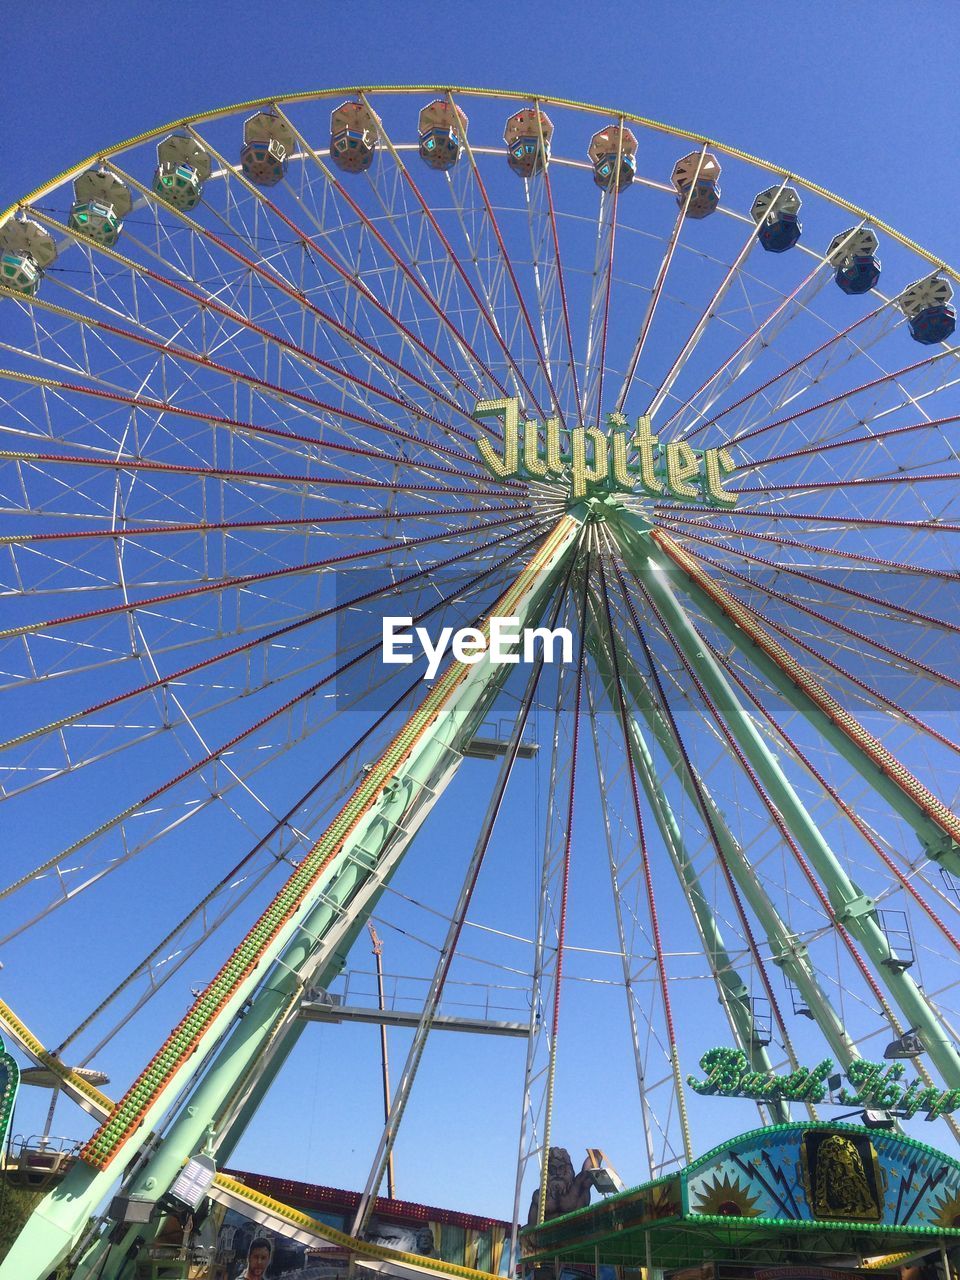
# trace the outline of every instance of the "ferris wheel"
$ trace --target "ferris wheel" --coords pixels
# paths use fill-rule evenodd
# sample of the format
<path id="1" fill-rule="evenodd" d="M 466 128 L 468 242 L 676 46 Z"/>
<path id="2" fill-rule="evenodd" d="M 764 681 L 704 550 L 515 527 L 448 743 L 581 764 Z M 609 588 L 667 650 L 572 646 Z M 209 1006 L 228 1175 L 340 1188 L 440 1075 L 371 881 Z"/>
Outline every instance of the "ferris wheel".
<path id="1" fill-rule="evenodd" d="M 142 1221 L 124 1211 L 163 1200 L 187 1159 L 222 1170 L 288 1059 L 373 918 L 417 971 L 410 1041 L 352 1234 L 359 1237 L 409 1104 L 427 1125 L 431 1100 L 413 1103 L 428 1034 L 486 983 L 480 1030 L 516 1031 L 509 1186 L 516 1221 L 546 1195 L 546 1150 L 574 1128 L 587 1092 L 615 1095 L 629 1143 L 615 1161 L 637 1183 L 690 1160 L 721 1130 L 829 1113 L 842 1096 L 948 1144 L 960 1135 L 960 827 L 958 384 L 952 268 L 864 211 L 790 172 L 727 146 L 624 112 L 497 91 L 421 86 L 316 92 L 231 106 L 114 145 L 34 191 L 0 221 L 1 546 L 0 827 L 4 834 L 0 1034 L 88 1115 L 71 1172 L 27 1227 L 0 1276 L 43 1276 L 70 1254 L 80 1275 L 115 1276 Z M 524 663 L 493 663 L 488 642 L 494 618 L 569 634 L 567 661 L 541 643 Z M 416 631 L 479 630 L 481 643 L 429 665 Z M 386 617 L 408 623 L 407 661 L 383 661 Z M 121 1208 L 99 1236 L 87 1224 L 119 1184 Z M 792 1095 L 760 1088 L 771 1077 L 798 1080 Z M 842 1095 L 817 1065 L 848 1076 Z"/>

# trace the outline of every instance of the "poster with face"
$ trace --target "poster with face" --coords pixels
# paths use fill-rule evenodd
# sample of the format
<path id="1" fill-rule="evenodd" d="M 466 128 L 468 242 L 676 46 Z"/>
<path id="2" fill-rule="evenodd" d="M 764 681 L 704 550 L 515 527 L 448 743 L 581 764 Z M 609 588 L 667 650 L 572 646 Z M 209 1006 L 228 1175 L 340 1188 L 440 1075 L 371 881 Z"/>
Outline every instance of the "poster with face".
<path id="1" fill-rule="evenodd" d="M 216 1236 L 216 1262 L 228 1280 L 340 1280 L 348 1273 L 347 1253 L 335 1247 L 317 1248 L 288 1240 L 231 1209 L 221 1213 Z M 389 1221 L 374 1216 L 362 1238 L 380 1247 L 430 1257 L 440 1256 L 431 1224 Z M 317 1220 L 343 1231 L 350 1227 L 343 1215 L 332 1213 L 316 1213 Z"/>

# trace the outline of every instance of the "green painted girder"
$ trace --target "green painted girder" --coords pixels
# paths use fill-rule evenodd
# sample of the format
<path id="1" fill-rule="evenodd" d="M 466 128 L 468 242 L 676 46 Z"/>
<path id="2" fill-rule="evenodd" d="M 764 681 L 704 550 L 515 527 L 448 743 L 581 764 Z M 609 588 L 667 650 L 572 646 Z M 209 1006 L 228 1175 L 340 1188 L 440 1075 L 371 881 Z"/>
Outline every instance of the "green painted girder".
<path id="1" fill-rule="evenodd" d="M 417 709 L 360 782 L 339 813 L 211 983 L 88 1144 L 66 1178 L 41 1202 L 0 1267 L 0 1280 L 44 1280 L 76 1245 L 84 1228 L 126 1164 L 136 1160 L 123 1193 L 155 1202 L 165 1194 L 184 1162 L 203 1145 L 223 1105 L 301 994 L 306 980 L 338 964 L 337 949 L 351 929 L 368 914 L 377 895 L 432 805 L 462 762 L 462 752 L 512 667 L 494 667 L 485 654 L 475 665 L 452 662 L 431 686 Z M 521 629 L 538 619 L 581 532 L 582 520 L 565 514 L 550 531 L 533 557 L 490 612 L 520 619 Z M 131 1227 L 112 1249 L 99 1241 L 74 1271 L 75 1277 L 117 1280 L 139 1228 Z M 151 1130 L 190 1082 L 200 1080 L 154 1147 Z M 233 985 L 211 1013 L 211 1000 L 230 979 Z M 172 1043 L 187 1056 L 171 1064 L 167 1049 Z"/>
<path id="2" fill-rule="evenodd" d="M 882 798 L 913 827 L 925 852 L 960 879 L 960 818 L 945 806 L 806 672 L 736 599 L 708 575 L 674 540 L 657 530 L 649 540 L 656 542 L 659 567 L 740 650 L 795 708 L 801 712 L 852 767 L 856 769 Z M 626 540 L 638 536 L 629 516 L 620 521 Z"/>
<path id="3" fill-rule="evenodd" d="M 732 1025 L 739 1046 L 746 1055 L 752 1069 L 772 1074 L 775 1070 L 765 1047 L 758 1043 L 748 987 L 737 971 L 691 858 L 687 852 L 680 825 L 658 778 L 654 759 L 637 718 L 630 713 L 628 720 L 631 753 L 636 770 L 671 861 L 691 911 L 718 989 L 718 995 Z M 595 627 L 588 644 L 615 715 L 620 711 L 616 675 L 607 647 L 598 640 L 606 628 L 600 617 L 600 605 L 592 599 Z M 772 1115 L 780 1122 L 790 1119 L 789 1105 L 781 1098 L 767 1104 Z M 623 646 L 615 636 L 620 684 L 625 687 L 624 662 L 630 660 Z"/>
<path id="4" fill-rule="evenodd" d="M 690 768 L 668 723 L 629 652 L 621 644 L 618 650 L 621 680 L 634 710 L 639 713 L 686 792 L 714 832 L 720 855 L 763 929 L 771 948 L 771 959 L 788 975 L 807 1005 L 839 1062 L 848 1065 L 861 1055 L 820 985 L 804 946 L 786 924 L 765 891 L 755 871 L 704 780 L 695 785 Z"/>
<path id="5" fill-rule="evenodd" d="M 645 587 L 688 663 L 695 671 L 793 837 L 820 877 L 837 920 L 863 946 L 878 976 L 901 1009 L 909 1025 L 919 1030 L 927 1052 L 950 1089 L 960 1088 L 960 1054 L 948 1029 L 909 973 L 888 965 L 892 951 L 878 920 L 873 902 L 854 884 L 801 801 L 750 716 L 745 711 L 725 675 L 696 630 L 673 591 L 678 575 L 672 561 L 658 548 L 645 524 L 622 509 L 610 513 L 609 524 L 628 565 Z M 740 645 L 744 636 L 733 636 Z"/>

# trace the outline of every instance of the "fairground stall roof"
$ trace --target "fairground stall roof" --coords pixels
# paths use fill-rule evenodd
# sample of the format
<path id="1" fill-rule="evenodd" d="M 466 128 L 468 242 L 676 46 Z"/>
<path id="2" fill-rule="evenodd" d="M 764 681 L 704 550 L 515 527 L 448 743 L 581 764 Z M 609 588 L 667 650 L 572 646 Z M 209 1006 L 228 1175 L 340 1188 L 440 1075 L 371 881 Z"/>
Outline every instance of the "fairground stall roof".
<path id="1" fill-rule="evenodd" d="M 521 1238 L 526 1261 L 562 1261 L 675 1268 L 726 1259 L 748 1264 L 850 1261 L 935 1249 L 941 1240 L 951 1245 L 960 1239 L 960 1162 L 920 1142 L 895 1134 L 853 1126 L 809 1123 L 774 1126 L 757 1130 L 723 1144 L 682 1170 L 524 1231 Z"/>

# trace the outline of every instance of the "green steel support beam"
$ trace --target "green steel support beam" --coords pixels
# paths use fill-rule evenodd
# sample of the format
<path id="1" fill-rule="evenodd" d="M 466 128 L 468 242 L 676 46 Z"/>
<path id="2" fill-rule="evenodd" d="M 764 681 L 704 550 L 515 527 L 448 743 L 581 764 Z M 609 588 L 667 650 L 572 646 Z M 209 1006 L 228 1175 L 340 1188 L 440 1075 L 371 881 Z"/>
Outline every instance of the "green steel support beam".
<path id="1" fill-rule="evenodd" d="M 494 667 L 485 653 L 475 665 L 452 662 L 430 687 L 420 705 L 360 782 L 342 809 L 111 1114 L 85 1147 L 67 1177 L 41 1202 L 0 1267 L 0 1280 L 44 1280 L 77 1244 L 89 1220 L 126 1166 L 132 1163 L 124 1193 L 154 1203 L 166 1193 L 184 1161 L 202 1147 L 222 1107 L 281 1022 L 299 1002 L 305 979 L 336 963 L 336 949 L 371 905 L 433 804 L 460 765 L 462 749 L 483 718 L 511 666 Z M 521 629 L 538 619 L 581 532 L 581 520 L 567 514 L 558 521 L 516 580 L 491 609 L 491 615 L 519 617 Z M 112 1248 L 101 1239 L 87 1254 L 74 1276 L 116 1280 L 139 1230 L 132 1226 Z M 200 1080 L 159 1141 L 150 1133 L 191 1082 Z"/>
<path id="2" fill-rule="evenodd" d="M 695 602 L 698 609 L 732 641 L 795 709 L 801 712 L 852 767 L 858 771 L 873 788 L 913 828 L 925 852 L 960 879 L 960 820 L 820 686 L 759 623 L 754 615 L 714 580 L 676 541 L 658 529 L 646 539 L 655 543 L 660 571 Z M 627 541 L 636 536 L 636 527 L 625 514 L 620 523 Z"/>
<path id="3" fill-rule="evenodd" d="M 250 1081 L 240 1080 L 232 1095 L 225 1100 L 216 1120 L 216 1136 L 213 1143 L 214 1154 L 220 1167 L 228 1164 L 236 1147 L 307 1025 L 300 1016 L 291 1016 L 286 1022 L 271 1051 L 259 1064 L 255 1076 L 252 1072 Z M 343 942 L 339 945 L 331 963 L 327 964 L 322 971 L 306 981 L 305 986 L 328 987 L 343 970 L 348 955 L 358 935 L 365 929 L 367 918 L 376 908 L 380 895 L 379 891 L 373 898 L 366 912 L 354 922 Z"/>
<path id="4" fill-rule="evenodd" d="M 718 989 L 718 995 L 740 1047 L 746 1055 L 752 1069 L 774 1074 L 774 1068 L 766 1049 L 757 1039 L 749 991 L 726 948 L 723 936 L 686 848 L 679 822 L 657 777 L 655 763 L 638 721 L 629 715 L 630 748 L 636 770 L 666 848 L 690 908 Z M 603 626 L 594 607 L 594 617 L 597 628 L 588 644 L 607 696 L 616 714 L 619 703 L 613 665 L 605 646 L 597 642 Z M 767 1104 L 774 1124 L 790 1120 L 789 1104 L 779 1098 Z M 626 655 L 622 645 L 618 645 L 617 661 L 624 686 L 623 665 Z"/>
<path id="5" fill-rule="evenodd" d="M 846 1066 L 861 1056 L 821 987 L 807 956 L 806 948 L 785 923 L 764 890 L 753 868 L 706 784 L 701 779 L 697 787 L 670 726 L 627 650 L 622 644 L 617 654 L 625 693 L 646 724 L 687 794 L 700 810 L 714 832 L 720 854 L 769 941 L 772 961 L 785 972 L 800 993 L 838 1061 Z"/>
<path id="6" fill-rule="evenodd" d="M 649 594 L 687 660 L 691 664 L 795 840 L 820 877 L 837 920 L 861 943 L 881 980 L 903 1012 L 910 1026 L 918 1028 L 928 1053 L 949 1088 L 960 1088 L 960 1053 L 932 1005 L 908 973 L 890 965 L 891 948 L 877 918 L 874 904 L 851 880 L 796 793 L 750 716 L 746 713 L 720 667 L 702 641 L 672 589 L 678 575 L 671 560 L 658 547 L 644 524 L 622 509 L 612 513 L 608 520 L 625 558 Z"/>

